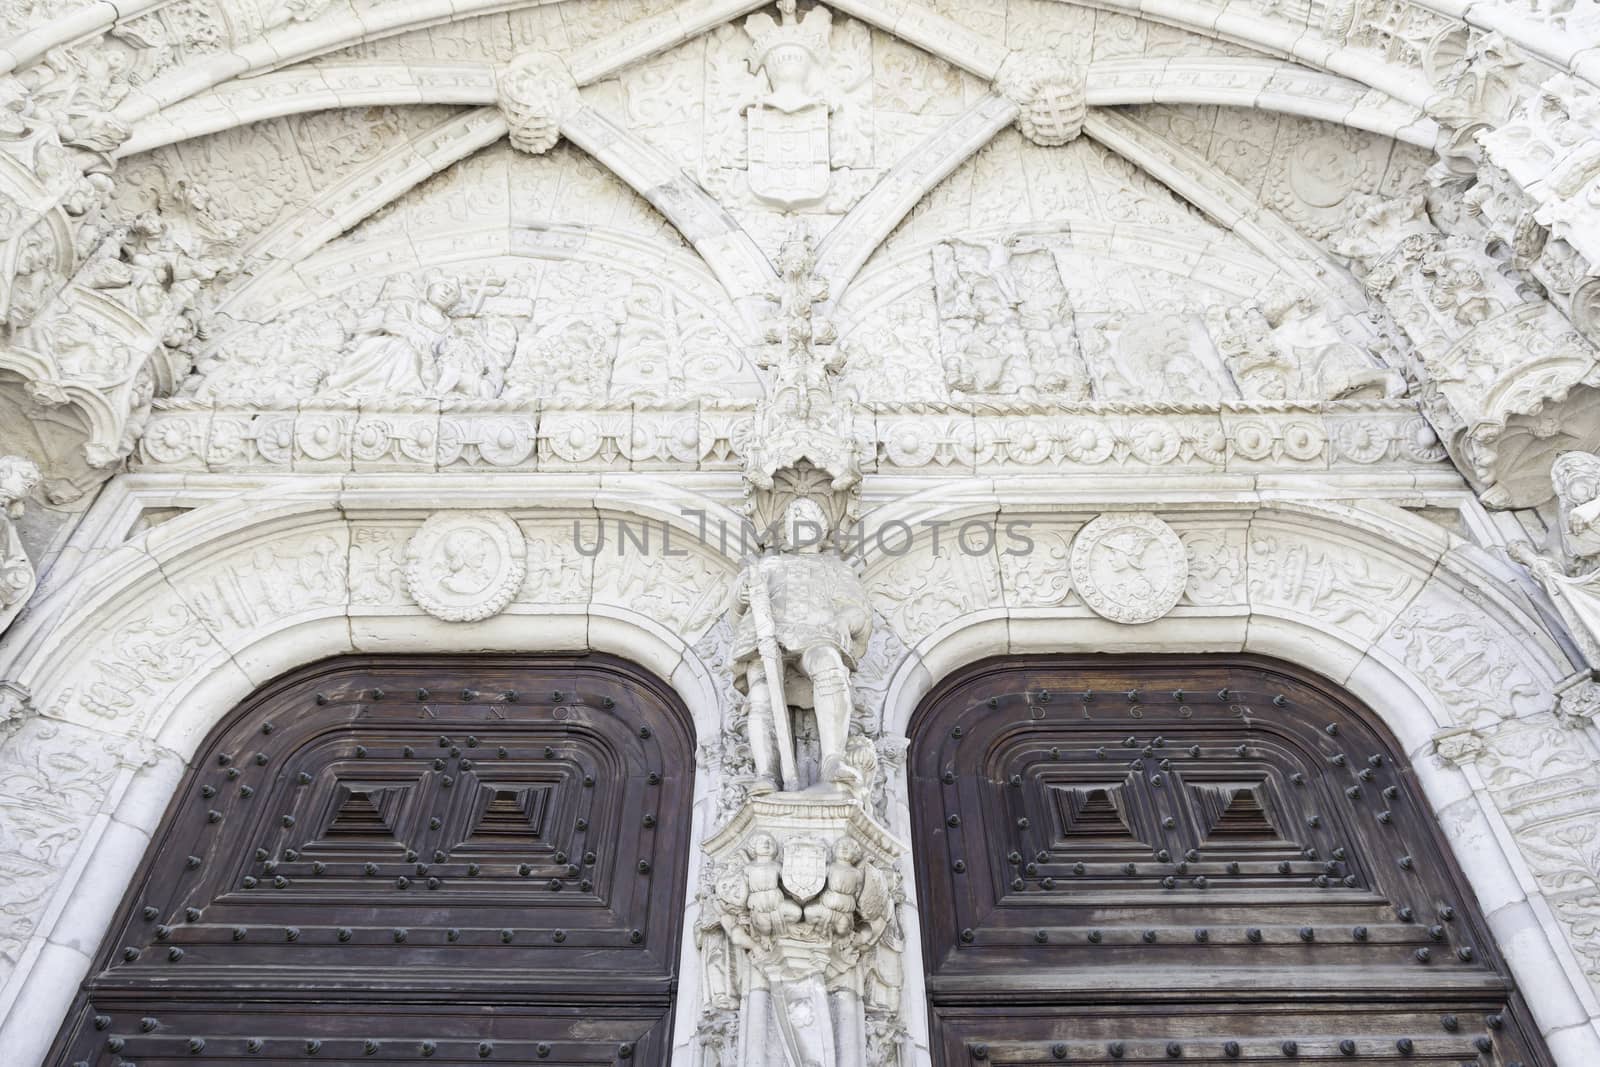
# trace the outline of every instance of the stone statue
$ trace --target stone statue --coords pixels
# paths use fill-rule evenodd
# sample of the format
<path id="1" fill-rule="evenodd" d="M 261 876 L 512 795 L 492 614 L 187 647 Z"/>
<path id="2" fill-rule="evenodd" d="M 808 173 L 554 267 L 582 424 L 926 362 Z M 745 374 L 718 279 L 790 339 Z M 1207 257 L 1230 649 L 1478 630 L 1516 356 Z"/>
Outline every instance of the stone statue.
<path id="1" fill-rule="evenodd" d="M 1517 542 L 1508 546 L 1508 554 L 1515 560 L 1525 566 L 1546 590 L 1564 619 L 1592 669 L 1600 668 L 1600 568 L 1576 575 L 1568 576 L 1556 562 L 1536 552 L 1530 543 Z"/>
<path id="2" fill-rule="evenodd" d="M 1551 467 L 1551 480 L 1557 496 L 1562 541 L 1570 558 L 1581 559 L 1600 554 L 1600 456 L 1588 452 L 1570 451 L 1558 456 Z"/>
<path id="3" fill-rule="evenodd" d="M 870 610 L 864 586 L 851 565 L 825 540 L 830 528 L 819 505 L 807 498 L 796 498 L 785 508 L 782 549 L 747 562 L 735 585 L 731 605 L 735 683 L 749 695 L 749 737 L 757 775 L 752 794 L 804 789 L 797 768 L 789 706 L 814 709 L 821 752 L 820 784 L 851 785 L 858 776 L 844 760 L 851 712 L 850 673 L 866 650 L 870 624 Z"/>
<path id="4" fill-rule="evenodd" d="M 24 499 L 41 482 L 41 472 L 31 460 L 18 456 L 0 457 L 0 632 L 7 628 L 26 603 L 36 586 L 36 572 L 19 536 L 15 523 L 23 515 Z"/>

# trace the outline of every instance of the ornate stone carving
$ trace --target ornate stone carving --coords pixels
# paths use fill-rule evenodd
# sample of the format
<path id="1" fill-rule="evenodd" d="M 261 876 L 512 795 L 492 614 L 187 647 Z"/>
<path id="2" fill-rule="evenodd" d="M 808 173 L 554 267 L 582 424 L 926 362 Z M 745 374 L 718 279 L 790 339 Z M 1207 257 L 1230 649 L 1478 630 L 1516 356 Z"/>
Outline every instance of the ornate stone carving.
<path id="1" fill-rule="evenodd" d="M 1562 723 L 1577 730 L 1600 724 L 1600 684 L 1587 677 L 1577 679 L 1571 684 L 1557 691 L 1556 718 Z"/>
<path id="2" fill-rule="evenodd" d="M 513 147 L 533 155 L 541 155 L 554 147 L 560 137 L 562 120 L 580 105 L 576 84 L 562 57 L 550 52 L 533 52 L 520 57 L 499 76 L 496 83 L 497 101 L 509 128 L 509 140 Z"/>
<path id="3" fill-rule="evenodd" d="M 749 697 L 749 741 L 756 766 L 753 794 L 808 788 L 828 789 L 858 784 L 861 776 L 846 763 L 846 751 L 852 712 L 851 673 L 866 650 L 872 616 L 865 589 L 854 569 L 832 543 L 832 527 L 816 502 L 798 497 L 786 508 L 782 549 L 746 563 L 734 587 L 731 608 L 735 684 Z M 815 775 L 804 775 L 799 768 L 791 706 L 812 711 L 820 751 Z"/>
<path id="4" fill-rule="evenodd" d="M 1343 340 L 1325 318 L 1319 303 L 1304 290 L 1283 289 L 1223 311 L 1213 327 L 1213 339 L 1246 400 L 1271 403 L 1292 399 L 1340 400 L 1361 397 L 1397 398 L 1405 394 L 1406 384 L 1399 371 L 1376 367 L 1360 348 Z"/>
<path id="5" fill-rule="evenodd" d="M 1087 110 L 1086 93 L 1086 68 L 1059 54 L 1044 52 L 1013 52 L 1006 59 L 995 81 L 995 89 L 1018 106 L 1017 128 L 1027 139 L 1040 146 L 1052 147 L 1068 144 L 1080 135 Z"/>
<path id="6" fill-rule="evenodd" d="M 1048 244 L 1015 234 L 979 245 L 963 241 L 941 241 L 932 252 L 942 366 L 952 397 L 1015 396 L 1025 401 L 1048 397 L 1069 400 L 1087 399 L 1090 384 L 1075 330 L 1071 303 Z"/>
<path id="7" fill-rule="evenodd" d="M 899 926 L 897 903 L 901 896 L 895 864 L 905 849 L 847 798 L 789 796 L 757 797 L 705 844 L 713 873 L 696 939 L 702 955 L 707 1016 L 701 1026 L 727 1048 L 727 1013 L 738 1012 L 737 1055 L 721 1060 L 742 1067 L 782 1067 L 799 1064 L 857 1067 L 898 1062 L 899 1017 L 904 933 Z"/>
<path id="8" fill-rule="evenodd" d="M 526 574 L 526 540 L 514 521 L 501 512 L 444 512 L 433 514 L 407 543 L 404 576 L 407 589 L 418 605 L 431 615 L 449 622 L 479 621 L 500 613 L 517 596 Z"/>
<path id="9" fill-rule="evenodd" d="M 1550 596 L 1592 669 L 1600 669 L 1600 568 L 1570 576 L 1554 561 L 1540 554 L 1528 542 L 1515 542 L 1508 546 L 1508 553 L 1512 559 L 1524 565 Z"/>
<path id="10" fill-rule="evenodd" d="M 1183 544 L 1171 528 L 1157 516 L 1145 512 L 1104 513 L 1087 524 L 1074 539 L 1068 560 L 1074 588 L 1087 606 L 1103 617 L 1124 624 L 1146 623 L 1164 617 L 1178 602 L 1188 585 L 1188 559 Z"/>
<path id="11" fill-rule="evenodd" d="M 783 515 L 784 500 L 802 483 L 828 514 L 831 530 L 852 522 L 860 467 L 850 404 L 836 394 L 837 374 L 843 359 L 832 323 L 816 317 L 815 306 L 828 298 L 828 285 L 814 274 L 815 260 L 811 237 L 801 224 L 786 240 L 779 254 L 780 283 L 766 295 L 778 306 L 764 328 L 765 346 L 757 364 L 768 372 L 768 388 L 751 427 L 744 459 L 744 475 L 751 511 L 763 528 Z M 827 476 L 826 487 L 804 473 L 808 469 Z"/>
<path id="12" fill-rule="evenodd" d="M 6 629 L 26 604 L 36 585 L 35 570 L 18 533 L 15 522 L 22 517 L 25 499 L 41 481 L 41 474 L 32 460 L 15 456 L 0 457 L 0 633 Z"/>
<path id="13" fill-rule="evenodd" d="M 1479 486 L 1484 502 L 1492 507 L 1533 506 L 1549 498 L 1548 471 L 1556 453 L 1575 444 L 1588 445 L 1600 438 L 1600 421 L 1588 391 L 1600 385 L 1600 366 L 1592 346 L 1575 332 L 1557 307 L 1504 274 L 1476 239 L 1441 234 L 1426 213 L 1421 196 L 1404 200 L 1374 201 L 1334 246 L 1362 272 L 1367 291 L 1382 302 L 1409 340 L 1414 361 L 1409 374 L 1420 382 L 1421 406 L 1460 467 Z"/>
<path id="14" fill-rule="evenodd" d="M 751 40 L 749 63 L 752 72 L 766 77 L 768 88 L 743 108 L 747 121 L 747 157 L 749 189 L 759 201 L 788 210 L 825 199 L 831 179 L 830 116 L 836 105 L 828 96 L 825 79 L 829 62 L 831 12 L 818 4 L 799 19 L 795 0 L 778 0 L 781 23 L 762 11 L 747 17 L 744 27 Z"/>
<path id="15" fill-rule="evenodd" d="M 1486 751 L 1486 743 L 1481 732 L 1468 728 L 1452 728 L 1440 732 L 1433 737 L 1434 751 L 1441 761 L 1451 766 L 1464 767 L 1484 755 Z"/>
<path id="16" fill-rule="evenodd" d="M 1600 555 L 1600 455 L 1588 452 L 1574 451 L 1560 454 L 1552 465 L 1551 478 L 1557 501 L 1561 543 L 1569 560 L 1584 560 Z"/>

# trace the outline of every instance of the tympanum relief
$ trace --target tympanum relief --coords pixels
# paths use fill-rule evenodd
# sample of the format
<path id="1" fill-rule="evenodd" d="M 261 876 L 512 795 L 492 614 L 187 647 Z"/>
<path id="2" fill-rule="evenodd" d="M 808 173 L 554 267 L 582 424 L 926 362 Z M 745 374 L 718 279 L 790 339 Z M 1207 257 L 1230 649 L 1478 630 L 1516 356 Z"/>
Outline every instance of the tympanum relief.
<path id="1" fill-rule="evenodd" d="M 400 402 L 444 398 L 526 404 L 540 399 L 570 404 L 749 395 L 756 389 L 742 352 L 719 323 L 663 285 L 596 264 L 506 258 L 464 270 L 398 274 L 307 305 L 266 324 L 245 324 L 224 336 L 183 387 L 184 396 L 255 406 L 287 405 L 311 396 L 334 402 Z"/>

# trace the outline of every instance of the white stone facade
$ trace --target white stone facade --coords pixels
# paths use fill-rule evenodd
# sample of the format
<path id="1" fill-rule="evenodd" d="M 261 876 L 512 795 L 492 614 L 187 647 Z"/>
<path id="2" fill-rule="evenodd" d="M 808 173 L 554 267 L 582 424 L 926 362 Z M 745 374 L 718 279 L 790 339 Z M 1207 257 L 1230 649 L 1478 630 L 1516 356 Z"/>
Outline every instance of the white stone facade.
<path id="1" fill-rule="evenodd" d="M 898 1022 L 839 1061 L 915 1064 L 928 1058 L 903 753 L 917 701 L 959 667 L 990 655 L 1053 652 L 1252 652 L 1317 671 L 1375 709 L 1400 742 L 1561 1067 L 1600 1064 L 1600 504 L 1600 8 L 1593 3 L 1174 4 L 881 0 L 769 5 L 725 0 L 536 3 L 184 0 L 123 5 L 49 0 L 0 9 L 0 727 L 0 1048 L 20 1067 L 39 1064 L 194 750 L 231 707 L 286 669 L 349 652 L 606 650 L 659 674 L 693 712 L 701 754 L 693 839 L 726 856 L 752 782 L 732 739 L 775 672 L 820 713 L 841 695 L 887 786 L 829 824 L 856 841 L 865 883 L 893 868 L 904 881 Z M 799 498 L 845 539 L 852 575 L 826 610 L 850 617 L 838 660 L 762 671 L 738 632 L 752 544 L 738 531 L 779 521 Z M 696 933 L 707 920 L 699 849 L 691 865 L 673 1062 L 715 1065 Z M 777 629 L 779 660 L 811 647 Z"/>

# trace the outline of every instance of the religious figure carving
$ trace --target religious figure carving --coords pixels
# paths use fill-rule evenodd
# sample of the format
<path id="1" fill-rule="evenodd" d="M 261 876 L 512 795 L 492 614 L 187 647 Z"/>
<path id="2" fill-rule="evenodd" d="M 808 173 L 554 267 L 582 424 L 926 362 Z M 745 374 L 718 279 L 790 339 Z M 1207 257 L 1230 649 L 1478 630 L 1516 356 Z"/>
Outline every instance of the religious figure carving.
<path id="1" fill-rule="evenodd" d="M 1072 401 L 1088 397 L 1088 376 L 1074 327 L 1072 307 L 1048 245 L 1016 234 L 979 244 L 957 241 L 941 242 L 933 251 L 935 294 L 939 312 L 942 361 L 948 386 L 957 395 L 1012 395 L 1029 401 L 1046 395 Z"/>
<path id="2" fill-rule="evenodd" d="M 820 748 L 819 782 L 809 784 L 823 789 L 854 784 L 860 776 L 845 760 L 852 704 L 849 675 L 866 650 L 870 627 L 870 608 L 862 580 L 827 539 L 832 527 L 815 501 L 797 497 L 785 510 L 781 547 L 745 564 L 732 593 L 733 653 L 736 685 L 749 696 L 748 732 L 757 774 L 752 794 L 806 789 L 798 768 L 790 706 L 814 712 Z"/>
<path id="3" fill-rule="evenodd" d="M 1525 566 L 1551 597 L 1592 669 L 1600 669 L 1600 568 L 1570 576 L 1554 561 L 1540 554 L 1528 542 L 1516 542 L 1508 546 L 1508 554 L 1515 560 Z"/>
<path id="4" fill-rule="evenodd" d="M 752 41 L 748 63 L 753 74 L 765 74 L 769 88 L 742 109 L 747 119 L 748 178 L 750 191 L 759 199 L 786 210 L 821 201 L 826 196 L 831 179 L 830 114 L 836 109 L 823 84 L 829 62 L 831 13 L 819 4 L 797 19 L 795 0 L 778 0 L 781 23 L 762 11 L 745 20 L 745 29 Z"/>
<path id="5" fill-rule="evenodd" d="M 1587 452 L 1573 451 L 1560 454 L 1552 464 L 1551 479 L 1556 494 L 1562 544 L 1571 559 L 1583 559 L 1600 554 L 1600 456 Z"/>
<path id="6" fill-rule="evenodd" d="M 40 471 L 31 460 L 17 456 L 0 457 L 0 633 L 5 630 L 25 605 L 36 585 L 36 572 L 17 531 L 16 521 L 22 517 L 25 499 L 41 481 Z"/>
<path id="7" fill-rule="evenodd" d="M 495 396 L 504 380 L 499 377 L 503 364 L 486 362 L 486 347 L 454 342 L 454 318 L 477 314 L 493 286 L 486 283 L 464 307 L 459 282 L 443 278 L 428 285 L 421 300 L 408 297 L 393 298 L 358 327 L 358 339 L 348 357 L 326 377 L 326 389 L 365 398 L 446 394 L 454 391 L 476 396 Z"/>
<path id="8" fill-rule="evenodd" d="M 1265 402 L 1292 400 L 1338 400 L 1362 397 L 1393 398 L 1404 395 L 1407 386 L 1400 372 L 1373 366 L 1359 348 L 1343 341 L 1320 314 L 1318 302 L 1302 289 L 1269 294 L 1224 311 L 1214 331 L 1214 342 L 1247 400 Z"/>

